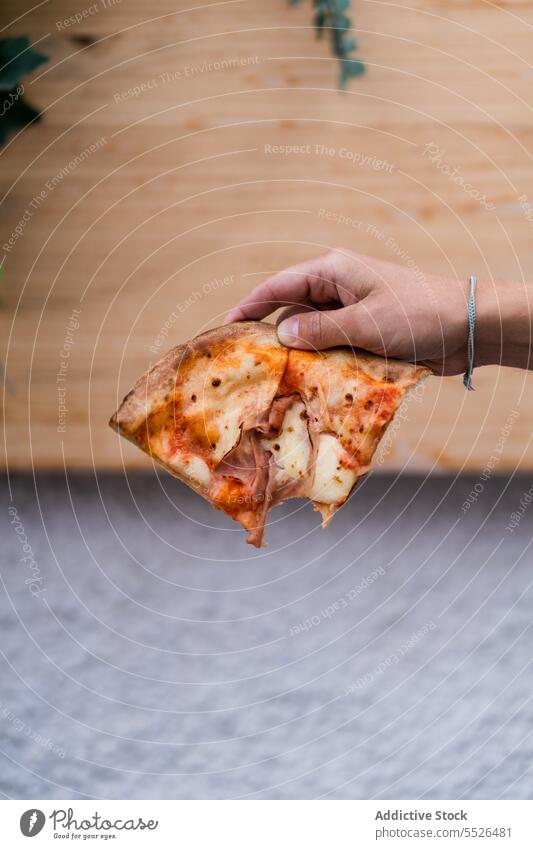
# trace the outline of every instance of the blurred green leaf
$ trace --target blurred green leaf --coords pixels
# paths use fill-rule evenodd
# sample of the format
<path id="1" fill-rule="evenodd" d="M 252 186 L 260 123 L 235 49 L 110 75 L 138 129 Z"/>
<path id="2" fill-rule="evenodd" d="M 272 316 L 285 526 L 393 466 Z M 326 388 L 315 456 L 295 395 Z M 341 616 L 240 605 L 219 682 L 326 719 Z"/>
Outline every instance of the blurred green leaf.
<path id="1" fill-rule="evenodd" d="M 34 121 L 39 119 L 39 112 L 26 102 L 24 95 L 24 87 L 21 83 L 22 78 L 47 61 L 47 57 L 32 48 L 28 36 L 0 39 L 0 145 L 3 145 L 8 137 L 19 129 Z"/>
<path id="2" fill-rule="evenodd" d="M 5 111 L 3 115 L 0 114 L 0 146 L 4 144 L 9 136 L 22 127 L 36 120 L 40 120 L 40 113 L 36 110 L 20 95 L 18 99 L 14 99 L 12 104 Z M 0 106 L 0 113 L 4 107 Z"/>
<path id="3" fill-rule="evenodd" d="M 352 25 L 351 19 L 345 13 L 350 8 L 351 0 L 313 0 L 314 15 L 313 20 L 318 38 L 322 38 L 326 32 L 328 33 L 333 54 L 339 59 L 339 86 L 343 89 L 350 78 L 361 75 L 365 72 L 365 64 L 360 60 L 355 58 L 351 55 L 357 48 L 357 41 L 348 35 Z M 296 6 L 301 0 L 288 0 L 289 5 Z"/>
<path id="4" fill-rule="evenodd" d="M 340 80 L 340 87 L 344 88 L 349 80 L 354 77 L 362 75 L 365 71 L 364 63 L 356 59 L 344 59 L 341 61 Z"/>
<path id="5" fill-rule="evenodd" d="M 30 73 L 46 61 L 48 57 L 34 50 L 30 45 L 30 39 L 24 35 L 19 37 L 0 39 L 0 91 L 10 91 L 15 88 L 22 78 Z"/>
<path id="6" fill-rule="evenodd" d="M 316 13 L 314 18 L 314 22 L 317 32 L 317 36 L 319 39 L 323 37 L 324 33 L 324 29 L 326 21 L 326 15 L 321 12 Z"/>

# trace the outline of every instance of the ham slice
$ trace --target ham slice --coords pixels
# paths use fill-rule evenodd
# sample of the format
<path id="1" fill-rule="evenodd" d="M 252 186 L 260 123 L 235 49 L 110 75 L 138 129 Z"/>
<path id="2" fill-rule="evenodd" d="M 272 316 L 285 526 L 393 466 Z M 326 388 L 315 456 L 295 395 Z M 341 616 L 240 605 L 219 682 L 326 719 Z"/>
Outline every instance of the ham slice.
<path id="1" fill-rule="evenodd" d="M 275 397 L 270 408 L 256 418 L 249 430 L 242 428 L 238 443 L 229 451 L 215 469 L 215 479 L 232 480 L 238 489 L 235 499 L 241 506 L 246 506 L 246 527 L 249 531 L 248 542 L 256 546 L 262 546 L 265 525 L 269 509 L 290 498 L 304 497 L 308 494 L 313 457 L 313 449 L 307 426 L 308 417 L 303 402 L 297 393 Z M 213 499 L 217 500 L 217 486 L 215 486 Z M 239 521 L 244 518 L 242 509 Z"/>
<path id="2" fill-rule="evenodd" d="M 214 473 L 215 481 L 212 494 L 214 502 L 223 501 L 225 512 L 233 512 L 228 509 L 228 482 L 233 493 L 229 501 L 229 508 L 232 496 L 234 511 L 249 532 L 248 542 L 258 547 L 262 545 L 265 524 L 268 511 L 267 491 L 269 483 L 270 467 L 270 456 L 261 443 L 259 432 L 254 429 L 241 432 L 239 441 L 215 468 Z"/>

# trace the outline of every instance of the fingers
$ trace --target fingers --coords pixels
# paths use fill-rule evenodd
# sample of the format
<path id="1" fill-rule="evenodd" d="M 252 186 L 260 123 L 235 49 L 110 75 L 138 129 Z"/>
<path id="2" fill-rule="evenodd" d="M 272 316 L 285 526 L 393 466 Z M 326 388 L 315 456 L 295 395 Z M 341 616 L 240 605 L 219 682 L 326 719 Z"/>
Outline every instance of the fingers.
<path id="1" fill-rule="evenodd" d="M 265 280 L 256 287 L 235 306 L 227 315 L 225 321 L 227 323 L 249 319 L 260 320 L 282 306 L 304 304 L 309 301 L 319 304 L 335 300 L 337 295 L 329 266 L 329 254 L 291 267 Z"/>
<path id="2" fill-rule="evenodd" d="M 293 315 L 304 313 L 304 312 L 316 310 L 316 306 L 310 303 L 293 305 L 282 310 L 281 311 L 276 318 L 276 325 L 278 325 L 287 318 Z M 331 311 L 339 309 L 340 305 L 334 302 L 331 302 L 319 308 L 322 310 Z"/>
<path id="3" fill-rule="evenodd" d="M 276 325 L 279 325 L 283 321 L 291 316 L 299 314 L 316 309 L 317 308 L 309 304 L 300 304 L 296 305 L 293 305 L 282 310 L 276 318 Z"/>
<path id="4" fill-rule="evenodd" d="M 277 329 L 279 339 L 285 346 L 306 350 L 324 349 L 340 345 L 360 346 L 361 342 L 358 332 L 358 328 L 360 321 L 360 314 L 358 305 L 329 311 L 312 310 L 290 315 L 282 320 Z"/>

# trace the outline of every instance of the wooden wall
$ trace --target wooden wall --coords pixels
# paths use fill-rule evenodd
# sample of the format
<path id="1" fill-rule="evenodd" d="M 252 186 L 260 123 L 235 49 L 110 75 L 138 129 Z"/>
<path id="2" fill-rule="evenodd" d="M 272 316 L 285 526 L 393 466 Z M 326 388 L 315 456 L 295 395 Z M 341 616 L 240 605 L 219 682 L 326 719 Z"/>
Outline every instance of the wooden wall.
<path id="1" fill-rule="evenodd" d="M 51 58 L 26 84 L 26 97 L 43 109 L 43 120 L 6 145 L 0 158 L 3 245 L 25 215 L 23 230 L 5 257 L 1 285 L 2 358 L 9 381 L 4 403 L 8 467 L 144 467 L 146 460 L 107 428 L 107 419 L 131 384 L 166 348 L 218 323 L 228 307 L 266 273 L 335 246 L 345 246 L 438 273 L 533 280 L 533 228 L 518 199 L 525 194 L 533 201 L 533 3 L 448 0 L 353 1 L 361 53 L 368 74 L 351 82 L 345 94 L 336 89 L 337 69 L 326 44 L 314 40 L 309 1 L 290 9 L 284 0 L 235 0 L 215 3 L 124 0 L 49 2 L 23 14 L 31 5 L 6 0 L 3 35 L 28 33 Z M 423 397 L 411 403 L 391 445 L 382 453 L 383 467 L 483 471 L 533 469 L 531 376 L 510 370 L 485 369 L 476 374 L 476 393 L 466 394 L 460 378 L 428 381 Z M 83 21 L 66 25 L 65 19 L 85 9 Z"/>

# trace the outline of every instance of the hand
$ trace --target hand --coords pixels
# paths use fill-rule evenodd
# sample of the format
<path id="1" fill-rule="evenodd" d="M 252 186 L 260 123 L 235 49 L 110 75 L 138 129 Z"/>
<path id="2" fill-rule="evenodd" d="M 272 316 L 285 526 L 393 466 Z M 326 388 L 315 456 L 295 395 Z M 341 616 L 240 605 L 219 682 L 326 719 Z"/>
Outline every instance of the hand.
<path id="1" fill-rule="evenodd" d="M 317 258 L 292 267 L 263 281 L 228 314 L 226 322 L 263 318 L 280 307 L 285 307 L 278 320 L 278 335 L 281 342 L 290 347 L 305 349 L 322 349 L 340 345 L 359 347 L 380 355 L 404 359 L 426 365 L 441 374 L 457 374 L 465 371 L 467 362 L 468 308 L 469 282 L 427 275 L 390 263 L 344 250 L 335 250 Z"/>

